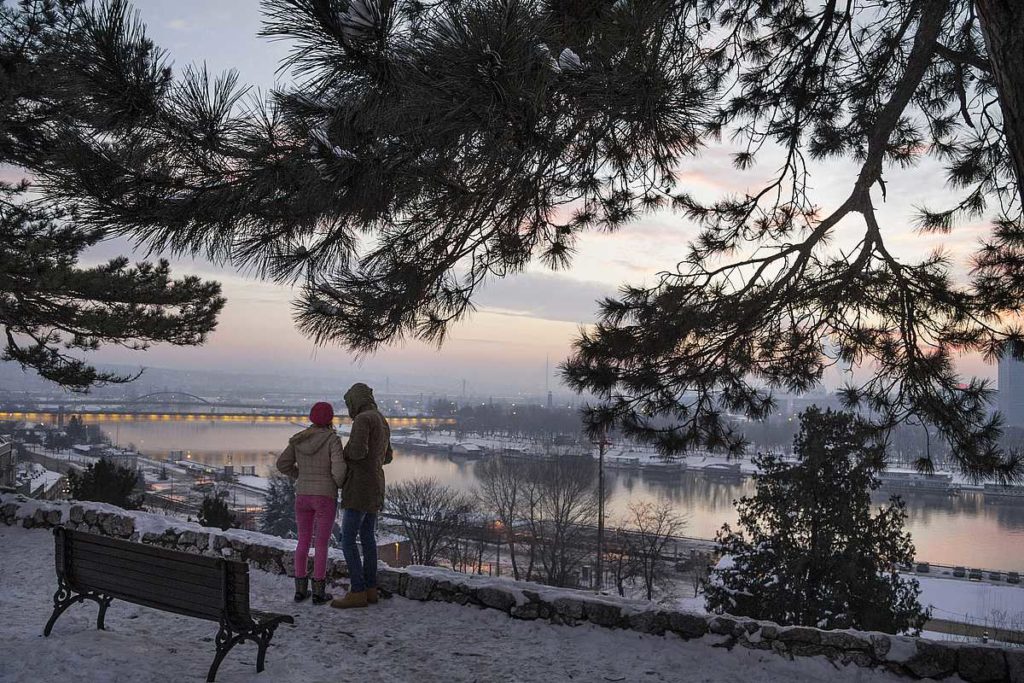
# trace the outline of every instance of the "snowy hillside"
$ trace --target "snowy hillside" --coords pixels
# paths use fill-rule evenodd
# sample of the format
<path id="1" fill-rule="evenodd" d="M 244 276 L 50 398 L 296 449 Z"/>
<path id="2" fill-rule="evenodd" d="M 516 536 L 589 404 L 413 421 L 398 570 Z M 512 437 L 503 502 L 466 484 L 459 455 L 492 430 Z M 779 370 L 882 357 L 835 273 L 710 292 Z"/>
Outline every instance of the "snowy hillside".
<path id="1" fill-rule="evenodd" d="M 289 578 L 252 571 L 252 601 L 255 608 L 295 614 L 297 626 L 280 628 L 270 649 L 265 674 L 254 674 L 255 647 L 250 644 L 235 648 L 222 667 L 217 681 L 252 681 L 260 683 L 330 681 L 500 681 L 504 683 L 544 681 L 691 681 L 695 683 L 771 682 L 804 683 L 867 683 L 902 680 L 890 674 L 851 666 L 838 668 L 821 657 L 801 657 L 792 662 L 768 652 L 734 648 L 732 652 L 708 646 L 708 638 L 685 642 L 674 636 L 659 637 L 587 625 L 572 627 L 514 620 L 499 612 L 395 597 L 369 609 L 345 612 L 292 603 Z M 168 672 L 175 672 L 174 681 L 202 681 L 213 654 L 214 624 L 115 601 L 107 614 L 107 632 L 95 631 L 95 605 L 75 605 L 60 619 L 50 639 L 39 635 L 51 609 L 54 588 L 52 535 L 44 531 L 0 526 L 0 681 L 168 681 Z"/>

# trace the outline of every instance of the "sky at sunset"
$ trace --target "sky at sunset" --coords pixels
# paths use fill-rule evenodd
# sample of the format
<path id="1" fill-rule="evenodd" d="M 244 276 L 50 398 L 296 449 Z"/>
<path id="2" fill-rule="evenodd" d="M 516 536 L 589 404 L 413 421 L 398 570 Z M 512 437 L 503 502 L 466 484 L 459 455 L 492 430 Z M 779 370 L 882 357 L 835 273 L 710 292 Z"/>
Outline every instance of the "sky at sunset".
<path id="1" fill-rule="evenodd" d="M 687 241 L 697 230 L 682 217 L 666 212 L 649 216 L 615 234 L 591 234 L 582 238 L 572 271 L 553 273 L 536 263 L 522 276 L 489 285 L 477 300 L 478 311 L 455 329 L 442 350 L 411 341 L 358 362 L 342 348 L 317 348 L 294 330 L 290 316 L 291 289 L 257 281 L 202 261 L 174 260 L 178 274 L 193 273 L 221 280 L 228 302 L 218 329 L 204 348 L 156 347 L 143 355 L 116 349 L 103 350 L 94 356 L 100 362 L 192 369 L 252 370 L 307 374 L 326 367 L 346 373 L 355 371 L 390 376 L 393 382 L 455 390 L 465 377 L 470 391 L 485 393 L 502 389 L 537 393 L 544 388 L 545 359 L 550 356 L 552 368 L 568 355 L 571 341 L 578 327 L 593 320 L 596 299 L 613 293 L 621 283 L 651 283 L 658 271 L 672 268 L 685 254 Z M 237 68 L 241 81 L 267 91 L 275 85 L 275 72 L 289 45 L 257 37 L 261 19 L 257 0 L 136 0 L 136 5 L 152 39 L 165 50 L 177 73 L 191 63 L 205 62 L 212 72 Z M 892 170 L 887 173 L 888 196 L 880 215 L 889 244 L 900 256 L 922 256 L 936 247 L 949 251 L 962 269 L 986 226 L 963 226 L 946 236 L 921 236 L 909 226 L 914 206 L 949 199 L 940 168 L 927 165 L 911 170 Z M 770 157 L 742 174 L 730 165 L 727 148 L 714 148 L 697 158 L 685 160 L 679 171 L 681 186 L 704 200 L 745 190 L 774 169 Z M 849 191 L 854 170 L 851 164 L 833 163 L 816 170 L 813 183 L 816 199 L 826 210 L 842 200 Z M 132 249 L 125 241 L 111 241 L 90 254 L 87 262 L 97 262 Z M 962 364 L 969 373 L 992 376 L 993 369 L 974 360 Z M 863 226 L 857 222 L 846 234 L 855 236 Z M 834 248 L 843 248 L 841 232 Z"/>

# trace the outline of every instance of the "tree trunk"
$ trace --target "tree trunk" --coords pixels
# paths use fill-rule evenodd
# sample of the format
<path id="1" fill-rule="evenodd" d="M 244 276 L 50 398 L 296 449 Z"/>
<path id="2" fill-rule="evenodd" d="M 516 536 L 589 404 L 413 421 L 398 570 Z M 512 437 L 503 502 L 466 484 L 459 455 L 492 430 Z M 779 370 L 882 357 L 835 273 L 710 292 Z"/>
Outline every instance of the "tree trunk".
<path id="1" fill-rule="evenodd" d="M 1024 206 L 1024 76 L 1024 3 L 1020 0 L 975 0 L 996 86 L 1003 118 L 1003 127 L 1011 162 L 1016 174 L 1019 194 Z"/>
<path id="2" fill-rule="evenodd" d="M 516 581 L 520 580 L 520 574 L 515 549 L 515 540 L 511 530 L 508 534 L 508 543 L 510 560 L 513 572 L 513 577 Z M 510 525 L 509 529 L 511 529 Z"/>

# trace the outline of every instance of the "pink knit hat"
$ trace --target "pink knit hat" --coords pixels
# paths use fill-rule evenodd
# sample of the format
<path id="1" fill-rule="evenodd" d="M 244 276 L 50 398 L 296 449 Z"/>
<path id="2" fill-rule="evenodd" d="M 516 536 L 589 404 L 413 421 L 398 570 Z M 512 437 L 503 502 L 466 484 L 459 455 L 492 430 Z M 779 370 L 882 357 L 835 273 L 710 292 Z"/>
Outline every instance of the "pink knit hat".
<path id="1" fill-rule="evenodd" d="M 326 427 L 331 425 L 334 417 L 334 412 L 333 407 L 330 403 L 324 402 L 317 402 L 312 407 L 309 416 L 310 421 L 316 426 L 321 427 Z"/>

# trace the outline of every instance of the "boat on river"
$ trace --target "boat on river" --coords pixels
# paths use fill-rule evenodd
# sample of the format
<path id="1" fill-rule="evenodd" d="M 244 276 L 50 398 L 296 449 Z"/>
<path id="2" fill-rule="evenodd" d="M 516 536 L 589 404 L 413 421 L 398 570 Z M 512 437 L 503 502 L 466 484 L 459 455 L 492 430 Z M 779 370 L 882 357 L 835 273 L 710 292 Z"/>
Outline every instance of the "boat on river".
<path id="1" fill-rule="evenodd" d="M 664 475 L 681 473 L 686 471 L 687 467 L 685 460 L 678 459 L 676 460 L 659 459 L 653 460 L 647 460 L 641 464 L 641 470 L 645 473 Z"/>
<path id="2" fill-rule="evenodd" d="M 740 462 L 715 462 L 702 465 L 698 470 L 706 476 L 735 478 L 742 476 L 742 466 Z"/>
<path id="3" fill-rule="evenodd" d="M 985 496 L 1005 497 L 1016 498 L 1020 499 L 1024 502 L 1024 486 L 1005 485 L 986 483 L 983 488 L 982 491 Z"/>
<path id="4" fill-rule="evenodd" d="M 937 492 L 948 493 L 955 490 L 952 475 L 947 473 L 924 473 L 913 471 L 886 470 L 877 475 L 882 489 L 892 489 Z"/>

